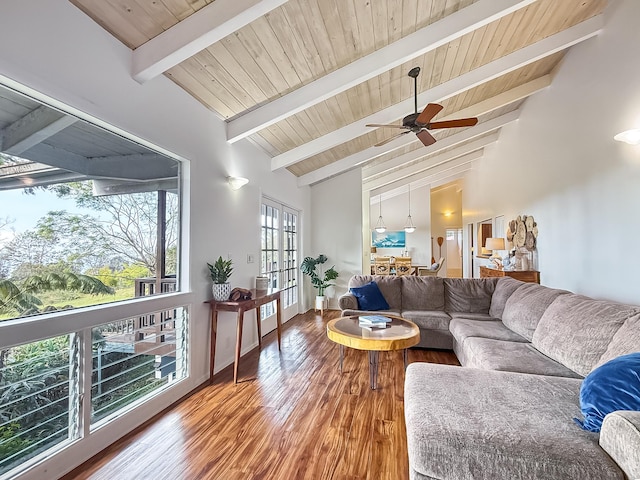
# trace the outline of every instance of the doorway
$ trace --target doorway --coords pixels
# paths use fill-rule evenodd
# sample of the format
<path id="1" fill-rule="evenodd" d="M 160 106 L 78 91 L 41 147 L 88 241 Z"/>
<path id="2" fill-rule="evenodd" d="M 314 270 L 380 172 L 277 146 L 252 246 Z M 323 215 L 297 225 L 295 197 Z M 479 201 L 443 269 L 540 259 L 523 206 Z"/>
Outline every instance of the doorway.
<path id="1" fill-rule="evenodd" d="M 446 264 L 446 276 L 449 278 L 462 278 L 463 274 L 462 264 L 463 244 L 463 232 L 462 228 L 449 228 L 445 230 L 446 252 L 447 263 Z"/>
<path id="2" fill-rule="evenodd" d="M 261 238 L 260 275 L 268 277 L 268 287 L 281 289 L 282 317 L 283 323 L 298 313 L 299 288 L 298 283 L 298 248 L 299 212 L 273 200 L 263 198 L 261 204 Z M 260 308 L 263 322 L 263 331 L 267 333 L 275 328 L 275 301 Z"/>

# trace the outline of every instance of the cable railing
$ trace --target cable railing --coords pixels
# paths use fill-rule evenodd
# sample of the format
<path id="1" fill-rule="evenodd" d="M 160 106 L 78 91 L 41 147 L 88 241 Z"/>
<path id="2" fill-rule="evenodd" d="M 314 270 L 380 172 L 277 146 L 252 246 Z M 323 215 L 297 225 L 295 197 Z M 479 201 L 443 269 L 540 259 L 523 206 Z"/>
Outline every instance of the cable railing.
<path id="1" fill-rule="evenodd" d="M 0 348 L 0 480 L 11 477 L 15 473 L 23 470 L 45 455 L 50 456 L 69 442 L 90 435 L 92 431 L 146 400 L 171 384 L 187 377 L 188 306 L 172 306 L 168 309 L 165 299 L 153 302 L 162 308 L 146 312 L 138 306 L 134 308 L 135 315 L 83 328 L 63 335 Z M 159 320 L 147 327 L 141 318 Z"/>

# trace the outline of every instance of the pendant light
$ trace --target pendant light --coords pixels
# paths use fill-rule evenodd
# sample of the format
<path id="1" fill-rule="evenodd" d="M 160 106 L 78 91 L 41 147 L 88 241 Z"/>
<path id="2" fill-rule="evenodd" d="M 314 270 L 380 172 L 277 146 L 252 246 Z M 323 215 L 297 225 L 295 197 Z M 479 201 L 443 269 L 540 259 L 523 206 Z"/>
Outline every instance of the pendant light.
<path id="1" fill-rule="evenodd" d="M 407 220 L 404 229 L 406 233 L 413 233 L 416 229 L 416 228 L 413 223 L 412 220 L 410 209 L 410 202 L 411 204 L 410 195 L 410 184 L 408 185 L 409 189 L 408 191 L 409 197 L 409 207 Z"/>
<path id="2" fill-rule="evenodd" d="M 381 214 L 381 194 L 379 197 L 379 217 L 376 225 L 375 230 L 378 233 L 383 233 L 386 231 L 386 227 L 384 224 L 383 218 Z"/>

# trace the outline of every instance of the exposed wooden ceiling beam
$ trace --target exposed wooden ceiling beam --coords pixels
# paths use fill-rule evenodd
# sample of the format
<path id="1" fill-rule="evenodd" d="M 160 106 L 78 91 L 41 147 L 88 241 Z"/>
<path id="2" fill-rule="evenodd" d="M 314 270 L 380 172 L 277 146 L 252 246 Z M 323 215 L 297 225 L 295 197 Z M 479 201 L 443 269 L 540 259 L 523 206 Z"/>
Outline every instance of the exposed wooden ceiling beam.
<path id="1" fill-rule="evenodd" d="M 78 121 L 78 119 L 45 106 L 40 106 L 6 127 L 0 132 L 1 148 L 4 153 L 18 156 L 22 153 Z"/>
<path id="2" fill-rule="evenodd" d="M 385 200 L 406 193 L 406 185 L 411 183 L 413 190 L 428 185 L 434 187 L 443 183 L 450 181 L 454 178 L 460 178 L 467 171 L 471 169 L 474 161 L 483 155 L 483 151 L 477 151 L 457 158 L 428 170 L 414 174 L 410 177 L 405 178 L 371 191 L 370 196 L 381 196 Z"/>
<path id="3" fill-rule="evenodd" d="M 551 75 L 545 75 L 524 84 L 446 116 L 438 120 L 447 120 L 464 117 L 478 117 L 527 97 L 549 86 L 551 82 Z M 340 160 L 318 171 L 310 172 L 307 178 L 312 179 L 312 183 L 316 183 L 324 179 L 370 161 L 404 147 L 411 143 L 417 142 L 417 138 L 411 134 L 379 147 L 370 147 Z M 500 120 L 494 119 L 489 122 L 484 122 L 470 132 L 474 136 L 478 136 L 518 118 L 511 119 L 501 115 Z M 363 166 L 363 176 L 372 176 L 378 171 L 383 171 L 390 167 L 386 162 L 373 167 Z M 442 149 L 452 146 L 449 142 L 459 137 L 453 136 L 447 138 L 431 147 L 430 155 Z M 476 130 L 482 132 L 476 134 Z M 328 177 L 322 177 L 323 173 Z M 472 137 L 460 141 L 465 141 Z"/>
<path id="4" fill-rule="evenodd" d="M 467 129 L 459 133 L 447 137 L 426 149 L 426 154 L 429 155 L 472 139 L 497 129 L 506 124 L 517 120 L 519 114 L 519 110 L 515 110 Z M 357 166 L 372 157 L 365 158 L 359 162 L 359 155 L 363 152 L 359 152 L 299 177 L 297 182 L 299 186 L 311 185 L 319 182 L 348 170 Z M 377 166 L 371 167 L 367 171 L 366 176 L 370 177 L 376 174 L 401 165 L 402 163 L 395 162 L 395 158 Z M 371 147 L 367 150 L 378 148 L 379 147 Z"/>
<path id="5" fill-rule="evenodd" d="M 481 0 L 424 28 L 320 78 L 235 119 L 227 123 L 227 141 L 233 143 L 273 124 L 336 95 L 402 64 L 450 42 L 533 3 L 536 0 Z"/>
<path id="6" fill-rule="evenodd" d="M 503 75 L 567 48 L 598 34 L 603 26 L 603 16 L 599 15 L 542 40 L 441 84 L 420 94 L 418 98 L 418 105 L 424 105 L 430 102 L 438 102 L 456 95 Z M 272 170 L 283 168 L 357 137 L 371 130 L 364 125 L 370 123 L 391 123 L 413 109 L 413 99 L 410 98 L 297 147 L 274 157 L 272 161 Z"/>
<path id="7" fill-rule="evenodd" d="M 499 131 L 464 144 L 445 152 L 426 158 L 422 161 L 397 169 L 373 179 L 363 182 L 363 189 L 372 190 L 393 183 L 434 167 L 448 162 L 453 159 L 481 150 L 486 146 L 497 141 L 499 137 Z M 411 158 L 412 163 L 424 157 L 424 153 L 419 150 L 403 155 L 404 157 Z"/>
<path id="8" fill-rule="evenodd" d="M 520 110 L 515 110 L 477 125 L 445 138 L 439 141 L 435 144 L 427 148 L 422 148 L 369 167 L 363 167 L 363 172 L 362 176 L 364 182 L 374 179 L 375 177 L 392 169 L 400 167 L 405 164 L 423 156 L 436 154 L 441 151 L 461 144 L 489 133 L 517 120 L 520 114 Z M 410 155 L 419 155 L 412 159 Z"/>
<path id="9" fill-rule="evenodd" d="M 132 76 L 138 82 L 143 83 L 159 75 L 211 45 L 285 3 L 288 0 L 216 0 L 134 50 L 132 54 Z"/>

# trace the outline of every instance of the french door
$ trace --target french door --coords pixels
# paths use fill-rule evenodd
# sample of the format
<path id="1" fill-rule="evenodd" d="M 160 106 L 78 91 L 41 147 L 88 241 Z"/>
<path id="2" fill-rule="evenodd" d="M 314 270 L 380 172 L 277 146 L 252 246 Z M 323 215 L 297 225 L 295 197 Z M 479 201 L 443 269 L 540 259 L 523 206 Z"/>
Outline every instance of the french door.
<path id="1" fill-rule="evenodd" d="M 298 278 L 298 246 L 299 212 L 264 197 L 261 206 L 261 242 L 260 271 L 262 275 L 267 277 L 271 288 L 278 288 L 282 290 L 282 320 L 286 321 L 298 313 L 298 299 L 299 295 Z M 262 307 L 261 313 L 267 332 L 275 327 L 275 302 Z"/>

